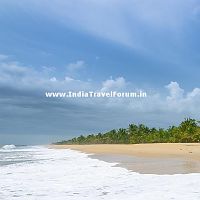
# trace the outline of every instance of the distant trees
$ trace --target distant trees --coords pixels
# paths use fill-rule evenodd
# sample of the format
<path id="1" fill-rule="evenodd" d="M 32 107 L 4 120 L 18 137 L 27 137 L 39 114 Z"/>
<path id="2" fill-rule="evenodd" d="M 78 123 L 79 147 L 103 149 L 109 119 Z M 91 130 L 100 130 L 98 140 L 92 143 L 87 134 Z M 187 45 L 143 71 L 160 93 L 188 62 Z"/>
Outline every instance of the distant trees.
<path id="1" fill-rule="evenodd" d="M 121 128 L 117 130 L 114 129 L 108 132 L 104 133 L 92 134 L 85 136 L 82 135 L 78 137 L 73 138 L 69 140 L 62 141 L 55 144 L 121 144 L 156 143 L 181 143 L 196 142 L 200 142 L 200 128 L 199 123 L 196 119 L 187 118 L 178 126 L 172 126 L 167 129 L 160 128 L 158 129 L 154 128 L 150 128 L 142 124 L 136 125 L 131 123 L 127 129 Z"/>

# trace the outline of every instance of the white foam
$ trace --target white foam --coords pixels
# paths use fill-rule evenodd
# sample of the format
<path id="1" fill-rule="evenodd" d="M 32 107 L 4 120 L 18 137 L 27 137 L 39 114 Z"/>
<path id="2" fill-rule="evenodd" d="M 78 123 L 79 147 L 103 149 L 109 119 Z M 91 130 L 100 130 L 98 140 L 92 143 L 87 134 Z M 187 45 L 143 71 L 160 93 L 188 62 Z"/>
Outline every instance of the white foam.
<path id="1" fill-rule="evenodd" d="M 162 200 L 168 200 L 172 199 L 177 200 L 200 200 L 200 174 L 158 175 L 147 175 L 135 173 L 119 167 L 113 167 L 115 163 L 108 163 L 95 159 L 88 158 L 86 154 L 70 150 L 58 150 L 41 148 L 36 151 L 32 152 L 34 162 L 21 163 L 13 165 L 4 166 L 0 168 L 0 191 L 2 199 L 38 200 L 90 200 L 123 200 Z"/>
<path id="2" fill-rule="evenodd" d="M 1 148 L 5 150 L 15 149 L 16 147 L 16 146 L 12 144 L 10 145 L 5 145 Z"/>

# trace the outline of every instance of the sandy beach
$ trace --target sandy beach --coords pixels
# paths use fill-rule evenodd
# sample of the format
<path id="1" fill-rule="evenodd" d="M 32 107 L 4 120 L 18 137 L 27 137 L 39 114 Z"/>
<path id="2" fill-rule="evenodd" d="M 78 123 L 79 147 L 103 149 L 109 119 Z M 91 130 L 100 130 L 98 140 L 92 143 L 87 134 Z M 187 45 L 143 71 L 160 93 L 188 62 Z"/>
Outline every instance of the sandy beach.
<path id="1" fill-rule="evenodd" d="M 146 174 L 175 174 L 196 173 L 200 172 L 200 143 L 163 143 L 161 144 L 125 144 L 109 144 L 87 145 L 53 145 L 53 148 L 60 149 L 64 149 L 63 148 L 75 150 L 90 154 L 90 157 L 95 158 L 109 162 L 113 162 L 120 163 L 115 166 L 121 166 L 133 171 Z"/>

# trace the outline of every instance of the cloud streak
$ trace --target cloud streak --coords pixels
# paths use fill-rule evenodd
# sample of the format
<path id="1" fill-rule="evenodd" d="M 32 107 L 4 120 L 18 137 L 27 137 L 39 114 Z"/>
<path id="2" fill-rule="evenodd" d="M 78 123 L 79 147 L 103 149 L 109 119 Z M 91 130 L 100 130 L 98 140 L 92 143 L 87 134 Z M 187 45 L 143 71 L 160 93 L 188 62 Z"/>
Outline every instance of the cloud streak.
<path id="1" fill-rule="evenodd" d="M 144 36 L 147 36 L 149 31 L 156 35 L 159 31 L 164 31 L 168 34 L 176 35 L 178 33 L 183 32 L 185 27 L 197 16 L 199 6 L 199 2 L 196 0 L 189 1 L 185 0 L 180 0 L 172 1 L 174 0 L 165 1 L 153 0 L 149 1 L 127 0 L 123 1 L 117 0 L 102 1 L 84 0 L 69 1 L 53 0 L 50 2 L 46 0 L 36 1 L 32 0 L 28 2 L 23 0 L 21 1 L 11 1 L 26 10 L 32 10 L 38 12 L 42 15 L 51 19 L 56 20 L 65 25 L 74 29 L 83 31 L 92 35 L 103 38 L 131 47 L 139 49 L 146 49 L 145 43 L 148 43 Z"/>

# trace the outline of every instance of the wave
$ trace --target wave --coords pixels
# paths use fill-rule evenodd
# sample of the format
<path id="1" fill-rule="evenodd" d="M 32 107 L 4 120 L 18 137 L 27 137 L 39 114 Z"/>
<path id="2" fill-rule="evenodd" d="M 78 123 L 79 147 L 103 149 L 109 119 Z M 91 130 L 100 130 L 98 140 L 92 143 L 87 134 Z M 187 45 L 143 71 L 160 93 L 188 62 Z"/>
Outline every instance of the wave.
<path id="1" fill-rule="evenodd" d="M 5 145 L 1 148 L 5 150 L 15 149 L 16 147 L 16 146 L 12 144 L 10 145 Z"/>
<path id="2" fill-rule="evenodd" d="M 0 187 L 1 199 L 14 199 L 13 195 L 16 196 L 21 200 L 31 200 L 35 199 L 44 200 L 50 199 L 51 200 L 76 200 L 74 199 L 83 200 L 120 200 L 122 199 L 131 200 L 135 199 L 140 200 L 148 199 L 149 200 L 167 200 L 171 199 L 178 200 L 200 200 L 200 173 L 188 174 L 164 175 L 141 174 L 129 171 L 123 168 L 116 167 L 115 163 L 109 163 L 96 159 L 92 159 L 86 154 L 71 150 L 65 149 L 52 149 L 27 147 L 27 151 L 23 151 L 16 153 L 14 149 L 9 155 L 5 153 L 5 157 L 4 163 L 8 161 L 12 165 L 4 165 L 0 166 L 0 180 L 7 180 L 5 181 L 0 181 Z"/>

